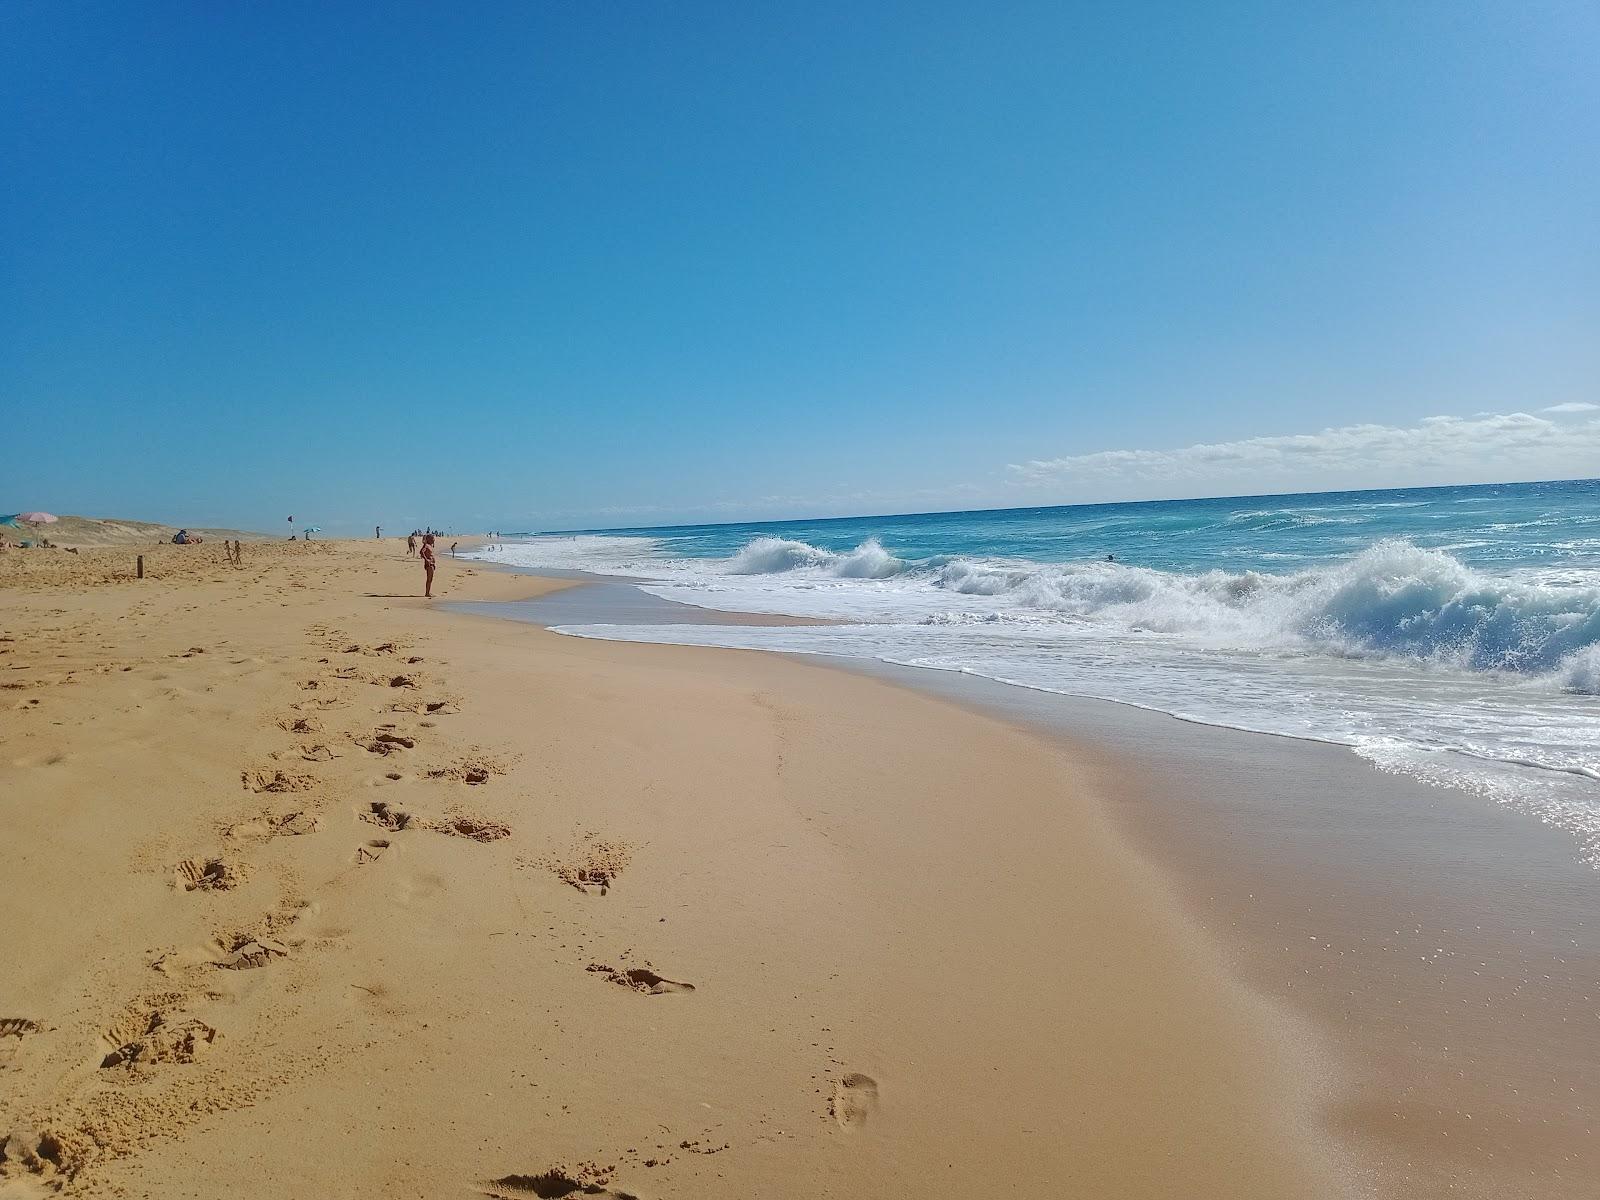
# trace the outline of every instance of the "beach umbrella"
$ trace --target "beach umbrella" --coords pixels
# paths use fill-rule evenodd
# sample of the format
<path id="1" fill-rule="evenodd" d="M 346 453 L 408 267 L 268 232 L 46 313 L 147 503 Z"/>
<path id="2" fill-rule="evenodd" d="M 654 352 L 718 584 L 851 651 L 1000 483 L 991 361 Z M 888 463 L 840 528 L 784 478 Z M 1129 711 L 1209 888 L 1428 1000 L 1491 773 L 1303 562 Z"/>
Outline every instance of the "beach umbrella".
<path id="1" fill-rule="evenodd" d="M 321 532 L 320 527 L 310 526 L 312 527 L 304 527 L 304 532 L 310 533 L 313 532 Z"/>
<path id="2" fill-rule="evenodd" d="M 21 518 L 21 514 L 12 514 L 8 515 L 0 515 L 0 526 L 17 526 Z"/>
<path id="3" fill-rule="evenodd" d="M 44 524 L 55 523 L 59 519 L 54 515 L 46 512 L 36 511 L 19 514 L 20 520 L 34 524 Z"/>

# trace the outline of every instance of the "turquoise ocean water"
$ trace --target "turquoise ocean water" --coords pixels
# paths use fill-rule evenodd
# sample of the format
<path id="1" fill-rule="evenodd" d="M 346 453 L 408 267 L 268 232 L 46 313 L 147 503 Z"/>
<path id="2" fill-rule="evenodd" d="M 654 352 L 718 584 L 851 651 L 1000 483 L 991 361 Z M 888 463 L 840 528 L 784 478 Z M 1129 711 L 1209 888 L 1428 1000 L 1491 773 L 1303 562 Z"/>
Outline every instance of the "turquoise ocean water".
<path id="1" fill-rule="evenodd" d="M 501 562 L 636 577 L 656 596 L 708 608 L 831 618 L 830 626 L 595 625 L 563 627 L 580 636 L 837 654 L 975 674 L 1029 688 L 1131 703 L 1203 722 L 1348 744 L 1378 767 L 1458 787 L 1573 831 L 1585 856 L 1600 862 L 1600 480 L 1337 493 L 525 535 L 486 549 L 480 556 Z"/>

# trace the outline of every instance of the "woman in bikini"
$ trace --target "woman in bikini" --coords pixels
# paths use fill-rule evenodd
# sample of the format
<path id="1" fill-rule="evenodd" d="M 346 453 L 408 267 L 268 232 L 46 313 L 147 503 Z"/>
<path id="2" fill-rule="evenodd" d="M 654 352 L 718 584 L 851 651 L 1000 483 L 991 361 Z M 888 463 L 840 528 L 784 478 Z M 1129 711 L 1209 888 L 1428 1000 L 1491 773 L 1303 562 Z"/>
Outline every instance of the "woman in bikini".
<path id="1" fill-rule="evenodd" d="M 425 571 L 425 598 L 431 598 L 431 591 L 436 565 L 434 546 L 434 535 L 430 533 L 423 537 L 420 552 Z"/>

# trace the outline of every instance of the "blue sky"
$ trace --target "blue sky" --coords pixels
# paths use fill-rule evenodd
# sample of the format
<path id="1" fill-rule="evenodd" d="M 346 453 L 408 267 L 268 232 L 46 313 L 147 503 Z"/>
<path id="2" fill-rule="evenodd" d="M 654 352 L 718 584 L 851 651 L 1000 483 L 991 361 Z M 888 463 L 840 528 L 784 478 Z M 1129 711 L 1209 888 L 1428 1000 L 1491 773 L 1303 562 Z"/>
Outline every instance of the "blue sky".
<path id="1" fill-rule="evenodd" d="M 1591 474 L 1599 468 L 1600 296 L 1600 10 L 1591 4 L 802 4 L 213 5 L 12 3 L 0 7 L 0 416 L 9 439 L 0 506 L 276 529 L 289 512 L 334 531 L 417 525 L 519 528 L 731 519 Z"/>

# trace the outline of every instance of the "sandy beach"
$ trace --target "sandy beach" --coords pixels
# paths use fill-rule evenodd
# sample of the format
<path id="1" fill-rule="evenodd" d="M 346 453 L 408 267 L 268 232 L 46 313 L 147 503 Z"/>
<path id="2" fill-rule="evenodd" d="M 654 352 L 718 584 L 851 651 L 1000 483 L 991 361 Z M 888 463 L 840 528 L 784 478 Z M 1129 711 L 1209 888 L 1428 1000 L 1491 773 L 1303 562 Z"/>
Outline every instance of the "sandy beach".
<path id="1" fill-rule="evenodd" d="M 1107 822 L 1103 779 L 1050 740 L 888 683 L 766 654 L 587 642 L 425 604 L 401 542 L 248 545 L 239 571 L 209 547 L 157 549 L 145 581 L 120 578 L 109 549 L 78 555 L 79 578 L 2 575 L 0 839 L 7 969 L 0 978 L 1 1195 L 442 1197 L 446 1195 L 859 1196 L 984 1195 L 1326 1197 L 1356 1188 L 1361 1173 L 1322 1131 L 1332 1073 L 1308 1032 L 1239 983 L 1167 885 Z M 565 585 L 446 562 L 440 597 L 510 601 Z"/>

